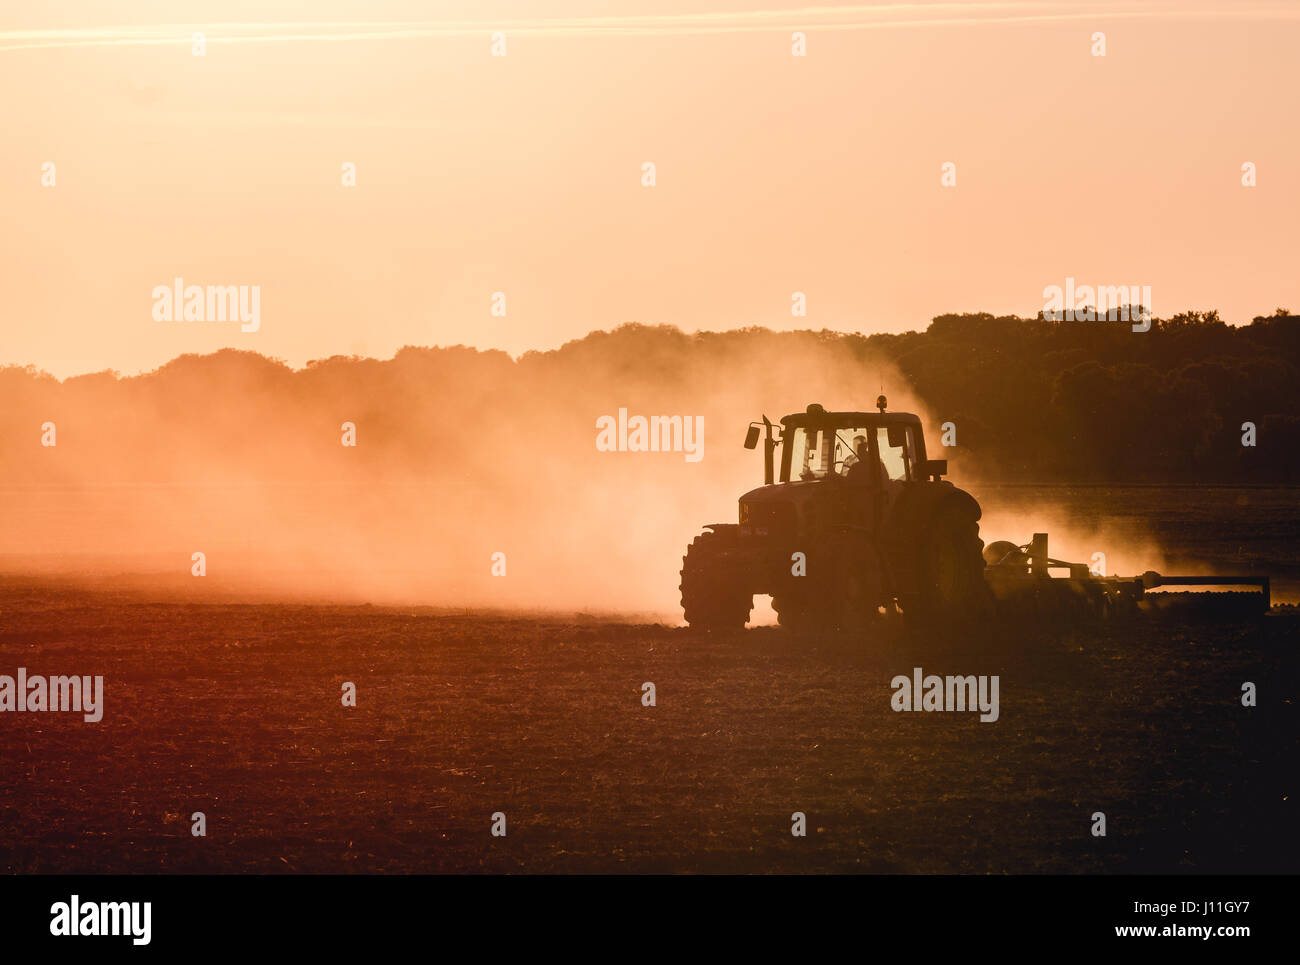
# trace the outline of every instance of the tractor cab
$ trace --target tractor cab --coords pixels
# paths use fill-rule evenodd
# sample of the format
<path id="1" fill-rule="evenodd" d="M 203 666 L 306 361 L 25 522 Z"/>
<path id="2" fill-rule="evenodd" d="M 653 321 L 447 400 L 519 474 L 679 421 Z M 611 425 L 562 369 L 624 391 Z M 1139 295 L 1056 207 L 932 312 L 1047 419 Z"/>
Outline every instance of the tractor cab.
<path id="1" fill-rule="evenodd" d="M 766 419 L 751 425 L 745 444 L 750 450 L 757 447 L 761 430 L 765 429 L 765 484 L 784 483 L 839 479 L 875 485 L 890 481 L 909 482 L 940 478 L 946 471 L 946 460 L 927 460 L 924 436 L 919 418 L 912 414 L 886 412 L 887 402 L 883 395 L 877 399 L 877 412 L 828 412 L 818 404 L 809 405 L 805 411 L 781 418 L 779 435 L 774 434 L 775 426 Z M 775 452 L 780 449 L 778 466 Z"/>

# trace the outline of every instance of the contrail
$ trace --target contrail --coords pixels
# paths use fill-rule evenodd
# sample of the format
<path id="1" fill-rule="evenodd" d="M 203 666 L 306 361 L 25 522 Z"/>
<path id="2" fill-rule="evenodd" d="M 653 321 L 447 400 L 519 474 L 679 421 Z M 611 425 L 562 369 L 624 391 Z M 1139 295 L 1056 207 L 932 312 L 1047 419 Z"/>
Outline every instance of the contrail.
<path id="1" fill-rule="evenodd" d="M 518 35 L 624 35 L 725 34 L 804 30 L 832 32 L 943 26 L 1141 19 L 1300 19 L 1300 8 L 1270 4 L 1221 8 L 1212 3 L 1192 9 L 1176 4 L 1124 9 L 1074 3 L 974 2 L 970 3 L 908 3 L 830 7 L 820 6 L 755 11 L 605 16 L 489 21 L 332 21 L 305 23 L 250 23 L 166 24 L 108 27 L 0 31 L 0 52 L 36 49 L 189 44 L 197 31 L 211 44 L 381 41 L 477 35 L 498 31 Z"/>

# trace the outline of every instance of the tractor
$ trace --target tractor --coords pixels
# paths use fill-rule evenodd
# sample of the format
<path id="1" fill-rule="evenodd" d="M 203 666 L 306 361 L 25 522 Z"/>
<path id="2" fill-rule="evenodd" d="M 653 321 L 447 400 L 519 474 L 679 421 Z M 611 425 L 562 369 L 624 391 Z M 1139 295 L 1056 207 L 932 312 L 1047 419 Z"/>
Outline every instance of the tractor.
<path id="1" fill-rule="evenodd" d="M 741 629 L 749 619 L 755 594 L 769 594 L 781 625 L 802 630 L 857 630 L 900 614 L 908 625 L 963 622 L 990 612 L 994 601 L 985 580 L 977 500 L 941 477 L 947 473 L 947 461 L 928 458 L 922 425 L 917 415 L 887 411 L 887 399 L 880 395 L 875 412 L 827 411 L 817 403 L 781 419 L 779 430 L 766 418 L 750 425 L 744 446 L 755 450 L 762 435 L 765 484 L 740 496 L 738 522 L 710 524 L 688 547 L 681 571 L 681 599 L 686 621 L 697 630 Z"/>
<path id="2" fill-rule="evenodd" d="M 917 415 L 887 412 L 887 398 L 879 396 L 876 412 L 828 411 L 818 404 L 781 419 L 779 430 L 766 418 L 750 425 L 744 447 L 764 446 L 764 485 L 740 496 L 738 523 L 711 523 L 688 547 L 681 570 L 681 602 L 688 625 L 701 630 L 741 629 L 748 622 L 755 594 L 769 594 L 781 625 L 801 630 L 858 630 L 901 615 L 905 626 L 949 629 L 987 620 L 1001 622 L 1025 619 L 1068 624 L 1083 620 L 1110 620 L 1139 612 L 1194 613 L 1216 617 L 1270 612 L 1270 578 L 1260 574 L 1167 576 L 1151 571 L 1129 578 L 1093 573 L 1087 565 L 1050 558 L 1047 533 L 1036 533 L 1023 547 L 1001 539 L 985 547 L 979 531 L 980 507 L 972 496 L 945 480 L 947 461 L 928 459 L 922 426 Z M 1169 587 L 1200 587 L 1202 592 L 1168 591 Z"/>

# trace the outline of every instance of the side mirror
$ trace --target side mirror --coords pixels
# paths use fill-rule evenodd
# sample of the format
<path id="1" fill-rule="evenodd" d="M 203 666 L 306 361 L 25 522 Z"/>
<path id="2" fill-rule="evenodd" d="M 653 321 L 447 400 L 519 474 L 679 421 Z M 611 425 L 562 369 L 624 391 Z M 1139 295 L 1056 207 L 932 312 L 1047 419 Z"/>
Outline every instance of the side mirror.
<path id="1" fill-rule="evenodd" d="M 901 448 L 906 445 L 907 437 L 907 430 L 906 426 L 900 425 L 889 425 L 887 429 L 888 444 L 894 448 Z"/>
<path id="2" fill-rule="evenodd" d="M 940 477 L 947 474 L 947 459 L 928 459 L 919 463 L 917 468 L 920 476 L 923 478 Z"/>
<path id="3" fill-rule="evenodd" d="M 748 430 L 745 440 L 744 447 L 751 450 L 756 448 L 759 440 L 759 436 L 760 432 L 759 427 L 755 425 L 751 425 Z"/>

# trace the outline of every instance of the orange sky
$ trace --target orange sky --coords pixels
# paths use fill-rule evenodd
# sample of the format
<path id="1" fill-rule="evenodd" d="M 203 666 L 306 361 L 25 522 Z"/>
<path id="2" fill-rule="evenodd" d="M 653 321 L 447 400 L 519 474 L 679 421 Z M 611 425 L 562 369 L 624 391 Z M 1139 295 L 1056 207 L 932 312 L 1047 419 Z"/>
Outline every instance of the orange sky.
<path id="1" fill-rule="evenodd" d="M 916 329 L 946 310 L 1036 314 L 1053 283 L 1150 285 L 1155 313 L 1217 307 L 1230 322 L 1300 304 L 1300 91 L 1293 60 L 1300 43 L 1300 5 L 1293 2 L 974 3 L 804 6 L 779 0 L 672 2 L 222 2 L 72 3 L 0 13 L 2 363 L 33 364 L 61 376 L 113 367 L 125 373 L 151 369 L 180 354 L 235 345 L 291 362 L 348 352 L 388 358 L 402 344 L 468 344 L 522 353 L 632 320 L 714 330 L 751 324 L 873 332 Z M 154 322 L 151 292 L 179 275 L 188 283 L 261 286 L 261 329 L 243 334 L 235 323 Z M 491 30 L 506 32 L 507 56 L 490 57 Z M 791 57 L 791 33 L 807 32 L 808 56 Z M 656 162 L 658 186 L 641 187 L 641 162 Z M 957 187 L 940 187 L 942 162 L 957 163 Z M 807 293 L 807 318 L 790 316 L 793 291 Z M 1257 164 L 1259 186 L 1241 187 L 1242 162 Z M 342 162 L 356 163 L 358 187 L 341 187 Z M 1091 57 L 1090 36 L 1105 31 L 1108 56 Z M 206 57 L 190 54 L 193 30 L 208 34 Z M 506 292 L 507 317 L 490 314 L 492 292 Z M 55 163 L 57 187 L 41 187 L 41 165 Z"/>

